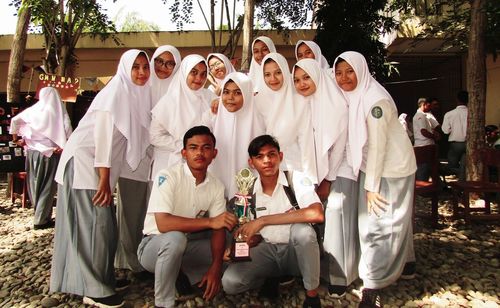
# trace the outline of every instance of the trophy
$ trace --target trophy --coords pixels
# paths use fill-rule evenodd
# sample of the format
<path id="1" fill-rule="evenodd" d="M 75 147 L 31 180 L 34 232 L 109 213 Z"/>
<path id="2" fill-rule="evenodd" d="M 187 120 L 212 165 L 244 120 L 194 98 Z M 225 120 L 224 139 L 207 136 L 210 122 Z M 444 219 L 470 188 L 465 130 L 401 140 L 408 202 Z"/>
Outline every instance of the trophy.
<path id="1" fill-rule="evenodd" d="M 250 221 L 251 219 L 250 215 L 254 207 L 250 201 L 251 197 L 251 191 L 256 177 L 254 176 L 249 168 L 244 168 L 239 171 L 235 177 L 238 189 L 238 193 L 235 194 L 234 200 L 233 211 L 238 220 L 238 227 Z M 249 250 L 250 250 L 249 246 L 246 241 L 240 233 L 237 238 L 233 238 L 233 242 L 231 248 L 231 257 L 232 261 L 251 261 Z"/>

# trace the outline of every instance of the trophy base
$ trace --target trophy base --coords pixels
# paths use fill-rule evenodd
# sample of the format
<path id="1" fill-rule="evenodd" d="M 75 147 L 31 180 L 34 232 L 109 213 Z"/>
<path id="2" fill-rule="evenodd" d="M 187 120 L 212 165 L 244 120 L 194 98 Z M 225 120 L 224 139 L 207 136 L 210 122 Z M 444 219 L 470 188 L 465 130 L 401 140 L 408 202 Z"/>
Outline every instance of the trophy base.
<path id="1" fill-rule="evenodd" d="M 234 241 L 231 247 L 231 252 L 230 257 L 232 262 L 247 262 L 252 260 L 250 256 L 250 249 L 248 245 L 245 241 L 236 241 L 238 240 Z"/>

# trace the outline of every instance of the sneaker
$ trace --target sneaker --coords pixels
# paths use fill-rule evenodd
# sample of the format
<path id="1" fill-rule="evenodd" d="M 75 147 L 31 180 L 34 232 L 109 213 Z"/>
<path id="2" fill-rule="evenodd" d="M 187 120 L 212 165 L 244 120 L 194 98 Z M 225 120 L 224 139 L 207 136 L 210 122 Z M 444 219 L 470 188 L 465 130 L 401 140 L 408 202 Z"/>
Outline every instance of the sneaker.
<path id="1" fill-rule="evenodd" d="M 122 307 L 124 304 L 122 297 L 116 294 L 110 296 L 101 298 L 83 297 L 83 304 L 101 308 L 105 308 Z"/>
<path id="2" fill-rule="evenodd" d="M 379 290 L 375 289 L 371 289 L 365 288 L 362 291 L 362 298 L 360 303 L 358 307 L 361 308 L 377 308 L 382 307 L 381 296 L 380 298 Z"/>
<path id="3" fill-rule="evenodd" d="M 403 271 L 400 277 L 405 280 L 410 280 L 415 278 L 416 268 L 416 263 L 414 262 L 407 262 L 404 267 Z"/>
<path id="4" fill-rule="evenodd" d="M 125 290 L 130 286 L 131 282 L 127 279 L 118 279 L 117 281 L 116 279 L 115 291 L 118 292 Z"/>
<path id="5" fill-rule="evenodd" d="M 348 286 L 338 285 L 330 285 L 329 283 L 328 288 L 328 293 L 330 297 L 335 298 L 337 299 L 342 298 L 346 295 L 347 287 Z"/>
<path id="6" fill-rule="evenodd" d="M 293 283 L 295 280 L 294 276 L 288 275 L 284 276 L 281 276 L 279 279 L 279 285 L 282 286 L 287 286 Z"/>
<path id="7" fill-rule="evenodd" d="M 278 277 L 270 277 L 266 279 L 259 292 L 259 297 L 266 298 L 272 300 L 277 299 L 279 296 L 279 292 L 280 278 Z"/>
<path id="8" fill-rule="evenodd" d="M 306 297 L 303 303 L 303 308 L 320 308 L 321 306 L 321 302 L 318 294 L 316 297 L 310 297 L 306 295 Z"/>
<path id="9" fill-rule="evenodd" d="M 54 228 L 55 224 L 55 221 L 51 219 L 47 222 L 43 224 L 35 224 L 33 228 L 35 230 L 40 230 L 45 229 Z"/>
<path id="10" fill-rule="evenodd" d="M 188 277 L 180 270 L 176 280 L 175 285 L 177 293 L 177 297 L 176 299 L 180 301 L 185 301 L 194 298 L 196 294 L 190 282 Z"/>

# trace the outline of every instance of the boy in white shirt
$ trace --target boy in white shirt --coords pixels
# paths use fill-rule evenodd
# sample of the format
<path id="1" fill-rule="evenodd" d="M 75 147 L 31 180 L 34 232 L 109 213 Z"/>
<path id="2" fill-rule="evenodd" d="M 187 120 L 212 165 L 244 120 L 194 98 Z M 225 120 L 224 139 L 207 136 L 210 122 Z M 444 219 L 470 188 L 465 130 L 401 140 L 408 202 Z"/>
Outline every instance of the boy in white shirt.
<path id="1" fill-rule="evenodd" d="M 260 287 L 268 277 L 287 275 L 302 276 L 303 281 L 306 292 L 306 297 L 303 307 L 321 307 L 318 291 L 320 272 L 320 254 L 316 234 L 310 223 L 320 223 L 324 221 L 324 217 L 322 205 L 315 191 L 312 181 L 306 177 L 296 177 L 294 183 L 296 202 L 289 197 L 286 191 L 290 185 L 284 172 L 278 170 L 283 157 L 278 143 L 272 136 L 263 135 L 252 140 L 248 148 L 249 156 L 249 165 L 257 171 L 259 175 L 254 186 L 256 219 L 243 225 L 235 231 L 234 237 L 242 236 L 251 247 L 250 252 L 251 262 L 230 263 L 225 272 L 222 281 L 224 291 L 229 294 L 234 294 Z M 264 239 L 258 243 L 255 238 L 260 236 Z"/>

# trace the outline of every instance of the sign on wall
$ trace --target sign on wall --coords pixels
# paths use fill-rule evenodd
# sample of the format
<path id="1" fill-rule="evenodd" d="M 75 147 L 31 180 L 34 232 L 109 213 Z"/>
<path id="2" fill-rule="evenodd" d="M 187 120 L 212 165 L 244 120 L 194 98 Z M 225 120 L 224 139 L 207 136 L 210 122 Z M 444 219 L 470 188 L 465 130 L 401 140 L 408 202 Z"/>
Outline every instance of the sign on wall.
<path id="1" fill-rule="evenodd" d="M 74 77 L 69 77 L 53 75 L 45 74 L 40 74 L 35 98 L 39 99 L 38 94 L 40 90 L 45 87 L 52 87 L 57 89 L 61 97 L 61 101 L 72 102 L 76 102 L 76 98 L 78 90 L 80 86 L 80 78 Z"/>

